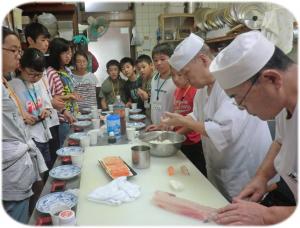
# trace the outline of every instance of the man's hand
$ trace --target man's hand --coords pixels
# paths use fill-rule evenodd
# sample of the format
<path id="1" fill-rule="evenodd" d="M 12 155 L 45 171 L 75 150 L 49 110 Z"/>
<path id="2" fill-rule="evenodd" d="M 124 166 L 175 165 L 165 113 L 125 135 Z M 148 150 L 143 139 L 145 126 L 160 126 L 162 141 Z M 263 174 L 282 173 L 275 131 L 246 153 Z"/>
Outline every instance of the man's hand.
<path id="1" fill-rule="evenodd" d="M 161 130 L 160 127 L 160 125 L 153 124 L 148 126 L 147 126 L 145 130 L 146 132 L 153 131 L 157 131 Z"/>
<path id="2" fill-rule="evenodd" d="M 224 225 L 265 225 L 266 223 L 266 219 L 264 218 L 268 217 L 268 208 L 264 206 L 254 202 L 251 202 L 237 199 L 233 201 L 233 203 L 228 205 L 223 208 L 219 209 L 217 215 L 214 216 L 213 219 L 216 223 Z"/>
<path id="3" fill-rule="evenodd" d="M 177 113 L 175 113 L 165 112 L 163 117 L 161 119 L 161 124 L 174 127 L 180 126 L 184 126 L 185 121 L 185 117 Z"/>
<path id="4" fill-rule="evenodd" d="M 235 199 L 246 199 L 253 202 L 257 202 L 262 199 L 263 195 L 267 192 L 267 184 L 268 180 L 260 176 L 255 176 L 244 188 L 240 193 Z"/>

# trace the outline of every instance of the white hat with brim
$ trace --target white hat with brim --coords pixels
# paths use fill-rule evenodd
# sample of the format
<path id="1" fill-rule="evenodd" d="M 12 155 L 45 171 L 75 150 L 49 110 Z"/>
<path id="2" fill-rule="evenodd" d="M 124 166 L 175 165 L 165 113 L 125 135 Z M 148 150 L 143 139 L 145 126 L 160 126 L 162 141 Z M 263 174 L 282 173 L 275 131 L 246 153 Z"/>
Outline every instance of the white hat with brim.
<path id="1" fill-rule="evenodd" d="M 204 43 L 204 40 L 200 37 L 196 35 L 192 32 L 188 37 L 183 40 L 175 49 L 173 54 L 168 61 L 171 66 L 177 71 L 179 71 L 187 65 L 196 55 L 201 49 Z"/>
<path id="2" fill-rule="evenodd" d="M 275 45 L 269 41 L 258 31 L 249 31 L 251 32 L 244 33 L 238 36 L 225 48 L 215 57 L 210 66 L 210 71 L 219 83 L 223 89 L 229 89 L 238 86 L 252 77 L 263 68 L 273 55 L 275 49 Z"/>

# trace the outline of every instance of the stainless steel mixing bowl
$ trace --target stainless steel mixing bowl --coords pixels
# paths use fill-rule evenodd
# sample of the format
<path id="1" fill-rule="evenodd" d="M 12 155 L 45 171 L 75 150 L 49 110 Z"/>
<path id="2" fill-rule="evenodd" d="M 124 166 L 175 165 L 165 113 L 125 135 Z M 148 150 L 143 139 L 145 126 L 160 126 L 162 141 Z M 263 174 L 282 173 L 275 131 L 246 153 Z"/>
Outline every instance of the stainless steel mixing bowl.
<path id="1" fill-rule="evenodd" d="M 153 132 L 147 132 L 140 135 L 140 140 L 144 142 L 148 143 L 151 148 L 150 152 L 152 156 L 165 157 L 171 156 L 177 153 L 177 152 L 180 148 L 182 144 L 186 139 L 187 138 L 183 135 L 179 134 L 175 132 L 165 131 L 157 131 Z M 158 141 L 162 142 L 165 140 L 169 140 L 172 142 L 168 143 L 159 143 Z"/>

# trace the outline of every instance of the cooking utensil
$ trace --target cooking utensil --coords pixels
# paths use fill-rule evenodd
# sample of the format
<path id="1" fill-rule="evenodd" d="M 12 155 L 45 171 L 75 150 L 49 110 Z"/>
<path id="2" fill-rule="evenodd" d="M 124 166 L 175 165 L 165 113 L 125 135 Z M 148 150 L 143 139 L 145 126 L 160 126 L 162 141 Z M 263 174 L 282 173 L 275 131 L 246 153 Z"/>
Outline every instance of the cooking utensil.
<path id="1" fill-rule="evenodd" d="M 150 149 L 152 149 L 148 146 L 142 145 L 138 146 L 134 146 L 131 148 L 132 152 L 132 163 L 134 166 L 135 167 L 140 169 L 149 168 L 150 166 Z"/>
<path id="2" fill-rule="evenodd" d="M 182 143 L 187 139 L 184 135 L 179 134 L 175 132 L 165 131 L 157 131 L 157 133 L 161 132 L 160 133 L 155 140 L 151 140 L 147 142 L 151 148 L 150 152 L 152 156 L 165 157 L 171 156 L 177 153 L 177 152 L 180 148 Z M 144 140 L 140 138 L 141 142 L 142 141 Z M 145 137 L 147 136 L 147 133 L 143 133 L 146 134 Z M 168 139 L 171 142 L 167 142 Z"/>

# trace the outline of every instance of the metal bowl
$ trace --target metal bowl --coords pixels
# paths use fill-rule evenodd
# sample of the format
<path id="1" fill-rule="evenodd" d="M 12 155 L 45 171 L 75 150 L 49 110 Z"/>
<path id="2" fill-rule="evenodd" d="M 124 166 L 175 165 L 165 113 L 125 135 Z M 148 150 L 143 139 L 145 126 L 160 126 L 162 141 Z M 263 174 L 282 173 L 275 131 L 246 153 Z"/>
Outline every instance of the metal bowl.
<path id="1" fill-rule="evenodd" d="M 175 132 L 157 131 L 154 132 L 148 132 L 140 135 L 140 140 L 144 142 L 148 143 L 151 148 L 150 153 L 151 155 L 159 157 L 168 157 L 173 155 L 177 153 L 180 148 L 182 143 L 187 139 L 184 135 L 179 134 Z M 170 140 L 172 142 L 168 143 L 159 143 L 164 141 L 166 140 Z"/>

